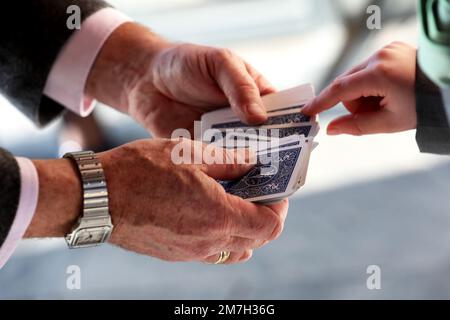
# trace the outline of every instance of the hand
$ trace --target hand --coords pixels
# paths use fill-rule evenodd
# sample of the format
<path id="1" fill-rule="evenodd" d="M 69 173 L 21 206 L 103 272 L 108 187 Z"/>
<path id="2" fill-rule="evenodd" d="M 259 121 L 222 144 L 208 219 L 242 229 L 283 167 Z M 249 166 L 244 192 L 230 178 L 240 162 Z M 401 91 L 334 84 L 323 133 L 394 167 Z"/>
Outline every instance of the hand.
<path id="1" fill-rule="evenodd" d="M 253 250 L 278 237 L 282 230 L 288 207 L 288 200 L 269 206 L 257 205 L 227 193 L 214 179 L 232 179 L 242 176 L 250 169 L 252 165 L 220 164 L 186 164 L 176 165 L 172 162 L 171 153 L 174 147 L 180 141 L 156 139 L 137 141 L 100 154 L 108 185 L 110 204 L 110 210 L 115 227 L 110 238 L 110 242 L 129 250 L 170 261 L 201 261 L 213 263 L 217 261 L 220 251 L 230 251 L 231 255 L 227 263 L 234 263 L 249 260 Z M 81 211 L 81 188 L 77 173 L 68 159 L 35 161 L 40 178 L 40 190 L 38 208 L 32 223 L 27 231 L 27 237 L 62 236 L 70 231 Z M 202 143 L 187 140 L 181 141 L 188 146 L 201 145 L 192 152 L 204 152 Z M 232 157 L 236 160 L 239 155 L 220 149 L 216 150 L 224 152 L 224 157 Z M 65 189 L 70 191 L 66 196 Z"/>
<path id="2" fill-rule="evenodd" d="M 342 134 L 359 135 L 400 132 L 416 128 L 417 122 L 415 107 L 415 94 L 414 90 L 416 57 L 416 50 L 406 44 L 395 42 L 383 48 L 366 61 L 340 76 L 318 96 L 305 106 L 303 113 L 313 115 L 331 108 L 341 101 L 351 114 L 337 118 L 330 123 L 327 130 L 329 135 L 337 135 Z"/>
<path id="3" fill-rule="evenodd" d="M 177 143 L 204 145 L 190 140 L 147 140 L 132 143 L 106 153 L 102 155 L 102 160 L 105 164 L 105 171 L 111 194 L 111 210 L 117 228 L 112 235 L 111 242 L 133 251 L 172 261 L 197 261 L 216 262 L 220 251 L 231 251 L 229 263 L 244 261 L 250 258 L 252 250 L 261 246 L 267 241 L 273 240 L 280 234 L 287 211 L 287 201 L 271 206 L 256 205 L 226 193 L 215 179 L 231 179 L 240 177 L 252 167 L 248 165 L 175 165 L 171 160 L 171 152 Z M 197 148 L 195 152 L 203 152 L 203 148 Z M 225 151 L 229 157 L 230 151 Z"/>
<path id="4" fill-rule="evenodd" d="M 161 52 L 154 58 L 151 69 L 148 74 L 144 75 L 130 93 L 130 100 L 129 113 L 153 133 L 158 136 L 169 137 L 172 131 L 178 128 L 185 128 L 192 129 L 195 120 L 199 120 L 202 114 L 220 107 L 230 105 L 241 119 L 249 123 L 259 123 L 266 120 L 266 113 L 260 96 L 274 91 L 273 87 L 254 69 L 244 61 L 228 50 L 208 47 L 184 44 L 167 49 Z"/>
<path id="5" fill-rule="evenodd" d="M 152 133 L 155 137 L 170 137 L 173 130 L 180 128 L 192 129 L 194 120 L 199 120 L 203 113 L 222 107 L 231 106 L 240 119 L 248 123 L 260 123 L 266 120 L 267 116 L 260 96 L 276 91 L 266 79 L 250 65 L 228 50 L 196 45 L 167 43 L 146 29 L 134 24 L 125 24 L 112 34 L 104 46 L 89 76 L 87 89 L 89 94 L 106 103 L 128 113 Z"/>

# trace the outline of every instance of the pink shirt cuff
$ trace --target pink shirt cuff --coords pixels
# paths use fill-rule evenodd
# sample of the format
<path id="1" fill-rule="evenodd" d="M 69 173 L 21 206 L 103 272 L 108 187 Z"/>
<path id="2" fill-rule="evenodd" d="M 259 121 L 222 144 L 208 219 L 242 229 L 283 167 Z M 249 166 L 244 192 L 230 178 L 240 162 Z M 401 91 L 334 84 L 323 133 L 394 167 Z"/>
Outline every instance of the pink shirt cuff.
<path id="1" fill-rule="evenodd" d="M 16 158 L 20 169 L 21 189 L 18 207 L 14 221 L 4 242 L 0 249 L 0 270 L 12 254 L 20 242 L 32 220 L 37 206 L 39 189 L 38 175 L 35 167 L 31 160 L 24 158 Z"/>
<path id="2" fill-rule="evenodd" d="M 49 97 L 77 114 L 84 117 L 90 114 L 94 108 L 95 102 L 93 98 L 85 95 L 85 85 L 90 71 L 93 65 L 95 60 L 103 45 L 113 31 L 123 23 L 131 21 L 127 16 L 112 8 L 105 8 L 96 12 L 83 21 L 80 30 L 75 31 L 61 50 L 53 65 L 46 82 L 44 93 Z"/>
<path id="3" fill-rule="evenodd" d="M 93 98 L 85 95 L 85 85 L 90 71 L 101 48 L 113 31 L 123 23 L 131 21 L 127 16 L 112 8 L 104 8 L 93 14 L 82 23 L 80 30 L 75 31 L 61 50 L 50 71 L 44 90 L 44 94 L 74 112 L 82 116 L 87 116 L 93 109 L 95 102 Z M 21 189 L 18 207 L 13 224 L 5 240 L 0 249 L 0 267 L 1 269 L 15 250 L 31 222 L 35 212 L 38 200 L 39 186 L 38 175 L 33 163 L 27 158 L 17 158 L 20 171 L 21 183 Z"/>

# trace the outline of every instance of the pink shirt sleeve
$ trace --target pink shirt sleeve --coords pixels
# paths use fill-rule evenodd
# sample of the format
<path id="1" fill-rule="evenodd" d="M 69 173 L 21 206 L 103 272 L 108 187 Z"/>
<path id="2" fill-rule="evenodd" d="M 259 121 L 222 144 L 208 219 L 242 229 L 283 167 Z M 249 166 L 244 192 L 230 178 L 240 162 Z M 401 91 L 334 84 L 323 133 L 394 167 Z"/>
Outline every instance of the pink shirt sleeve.
<path id="1" fill-rule="evenodd" d="M 24 235 L 32 219 L 36 209 L 38 198 L 39 188 L 38 175 L 34 165 L 29 159 L 23 158 L 16 158 L 20 171 L 21 187 L 19 203 L 15 218 L 8 234 L 3 244 L 0 249 L 0 270 L 10 257 Z"/>
<path id="2" fill-rule="evenodd" d="M 82 116 L 87 116 L 93 109 L 95 101 L 84 94 L 84 88 L 91 68 L 104 43 L 113 31 L 122 24 L 132 20 L 116 10 L 111 8 L 104 8 L 93 14 L 82 23 L 80 30 L 75 31 L 61 50 L 50 71 L 43 93 L 72 111 Z M 0 249 L 0 267 L 1 269 L 15 250 L 31 222 L 35 212 L 38 200 L 39 187 L 38 174 L 33 164 L 29 159 L 17 158 L 20 171 L 21 183 L 21 189 L 19 203 L 15 218 L 8 234 Z"/>
<path id="3" fill-rule="evenodd" d="M 80 30 L 75 31 L 67 42 L 63 47 L 54 63 L 47 79 L 44 91 L 46 95 L 75 113 L 84 117 L 90 114 L 94 108 L 95 102 L 93 98 L 85 95 L 85 85 L 90 71 L 95 60 L 103 45 L 113 31 L 123 23 L 131 21 L 131 19 L 115 9 L 111 8 L 105 8 L 96 12 L 83 21 Z"/>

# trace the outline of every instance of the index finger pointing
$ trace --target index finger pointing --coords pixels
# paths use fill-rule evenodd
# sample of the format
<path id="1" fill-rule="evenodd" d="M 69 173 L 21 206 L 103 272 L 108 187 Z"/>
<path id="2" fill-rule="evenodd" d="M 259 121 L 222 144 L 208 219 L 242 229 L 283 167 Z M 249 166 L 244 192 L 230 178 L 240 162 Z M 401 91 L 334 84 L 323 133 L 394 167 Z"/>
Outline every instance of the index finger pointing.
<path id="1" fill-rule="evenodd" d="M 303 108 L 302 113 L 309 115 L 314 115 L 329 109 L 343 101 L 349 101 L 357 99 L 363 96 L 373 85 L 371 84 L 372 80 L 372 76 L 367 70 L 363 70 L 344 77 L 335 79 L 331 85 L 326 88 L 315 98 L 311 101 Z"/>

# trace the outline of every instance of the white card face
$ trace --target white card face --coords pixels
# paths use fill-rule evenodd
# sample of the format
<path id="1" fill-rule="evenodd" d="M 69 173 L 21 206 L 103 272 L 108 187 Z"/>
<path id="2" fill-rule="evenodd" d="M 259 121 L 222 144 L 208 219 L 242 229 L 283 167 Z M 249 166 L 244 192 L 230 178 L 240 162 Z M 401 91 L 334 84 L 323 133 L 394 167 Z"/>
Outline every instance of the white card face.
<path id="1" fill-rule="evenodd" d="M 268 145 L 267 148 L 262 148 L 265 146 L 260 144 L 260 148 L 257 150 L 258 154 L 261 154 L 268 151 L 273 150 L 292 147 L 295 146 L 308 143 L 308 139 L 306 139 L 302 134 L 301 136 L 297 135 L 292 135 L 294 136 L 291 136 L 279 139 L 271 144 Z"/>
<path id="2" fill-rule="evenodd" d="M 258 154 L 266 153 L 272 150 L 282 149 L 297 146 L 303 144 L 308 144 L 310 139 L 307 138 L 303 135 L 294 135 L 282 138 L 272 138 L 264 136 L 258 135 L 249 135 L 237 132 L 231 132 L 226 134 L 224 138 L 217 140 L 211 143 L 217 146 L 217 147 L 233 149 L 238 148 L 249 148 Z"/>
<path id="3" fill-rule="evenodd" d="M 252 136 L 249 140 L 247 135 L 246 137 L 237 136 L 233 133 L 227 134 L 225 138 L 214 142 L 215 145 L 222 148 L 234 149 L 237 148 L 249 148 L 256 152 L 256 151 L 264 149 L 264 150 L 274 148 L 280 145 L 276 139 L 260 139 L 256 136 Z"/>
<path id="4" fill-rule="evenodd" d="M 217 137 L 213 142 L 209 141 L 204 141 L 207 143 L 212 143 L 219 147 L 232 148 L 253 147 L 258 146 L 256 149 L 269 145 L 274 145 L 279 144 L 280 139 L 276 138 L 271 138 L 266 136 L 254 134 L 249 134 L 239 130 L 227 132 L 222 133 L 220 137 Z"/>
<path id="5" fill-rule="evenodd" d="M 297 182 L 294 186 L 294 192 L 296 191 L 305 184 L 309 163 L 311 153 L 313 148 L 313 144 L 315 144 L 311 141 L 310 141 L 306 144 L 308 144 L 308 150 L 310 151 L 304 154 L 304 158 L 302 160 L 302 168 L 299 172 L 297 179 L 296 177 Z"/>

